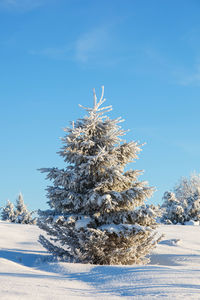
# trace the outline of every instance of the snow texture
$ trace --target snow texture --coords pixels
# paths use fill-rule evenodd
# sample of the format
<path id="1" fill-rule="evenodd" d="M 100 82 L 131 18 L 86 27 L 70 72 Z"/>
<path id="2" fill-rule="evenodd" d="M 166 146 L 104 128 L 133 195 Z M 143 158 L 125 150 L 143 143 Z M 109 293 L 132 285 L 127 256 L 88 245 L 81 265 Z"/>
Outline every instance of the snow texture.
<path id="1" fill-rule="evenodd" d="M 71 263 L 66 263 L 49 260 L 49 255 L 37 241 L 40 231 L 38 227 L 31 225 L 30 226 L 0 221 L 0 238 L 1 242 L 0 255 L 0 299 L 7 300 L 61 300 L 65 299 L 74 300 L 117 300 L 122 299 L 126 300 L 177 299 L 183 300 L 200 299 L 200 226 L 160 225 L 158 230 L 161 234 L 165 234 L 165 238 L 153 251 L 150 257 L 150 263 L 145 266 L 141 265 L 119 266 L 104 266 L 87 264 Z"/>

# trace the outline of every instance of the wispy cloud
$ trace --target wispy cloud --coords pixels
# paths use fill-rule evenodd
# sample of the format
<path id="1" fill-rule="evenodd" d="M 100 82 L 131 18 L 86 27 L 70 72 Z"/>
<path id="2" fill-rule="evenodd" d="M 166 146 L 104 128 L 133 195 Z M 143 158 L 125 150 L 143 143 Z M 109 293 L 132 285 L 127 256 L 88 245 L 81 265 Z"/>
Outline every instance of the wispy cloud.
<path id="1" fill-rule="evenodd" d="M 154 47 L 148 46 L 146 47 L 144 47 L 143 51 L 146 56 L 147 57 L 151 60 L 158 65 L 165 67 L 168 67 L 168 63 L 166 59 L 159 50 Z"/>
<path id="2" fill-rule="evenodd" d="M 109 46 L 109 42 L 111 38 L 109 33 L 109 29 L 103 26 L 104 27 L 99 27 L 87 32 L 82 34 L 76 40 L 71 43 L 66 44 L 62 46 L 56 47 L 48 47 L 43 49 L 37 50 L 33 50 L 29 51 L 30 54 L 35 55 L 39 55 L 54 59 L 68 60 L 75 61 L 79 63 L 84 64 L 92 62 L 105 61 L 106 57 L 105 53 Z"/>
<path id="3" fill-rule="evenodd" d="M 75 59 L 80 62 L 84 63 L 88 61 L 98 57 L 107 47 L 108 41 L 108 35 L 109 37 L 108 29 L 105 27 L 99 27 L 89 32 L 85 33 L 79 37 L 75 43 Z"/>
<path id="4" fill-rule="evenodd" d="M 193 67 L 193 69 L 191 70 L 187 70 L 185 69 L 181 71 L 178 71 L 178 70 L 175 72 L 178 77 L 178 83 L 185 86 L 194 85 L 199 86 L 200 84 L 200 63 L 196 63 Z"/>
<path id="5" fill-rule="evenodd" d="M 34 55 L 44 56 L 51 59 L 64 60 L 71 60 L 72 56 L 72 52 L 73 50 L 72 46 L 63 46 L 59 47 L 51 47 L 45 48 L 41 50 L 31 50 L 30 49 L 29 54 Z"/>
<path id="6" fill-rule="evenodd" d="M 183 44 L 184 42 L 184 46 L 187 50 L 187 53 L 185 57 L 185 64 L 183 60 L 181 67 L 175 67 L 175 71 L 174 73 L 178 80 L 178 84 L 186 86 L 192 85 L 199 86 L 200 84 L 200 55 L 199 57 L 200 49 L 200 41 L 199 37 L 200 33 L 200 29 L 197 25 L 197 27 L 190 28 L 181 38 L 180 40 Z"/>
<path id="7" fill-rule="evenodd" d="M 165 54 L 154 47 L 148 46 L 142 50 L 144 55 L 147 60 L 145 67 L 144 72 L 152 73 L 156 73 L 163 77 L 164 76 L 170 81 L 176 84 L 186 86 L 192 85 L 199 86 L 200 84 L 200 57 L 197 55 L 191 54 L 190 60 L 190 65 L 187 60 L 186 62 L 179 59 L 176 60 L 168 57 L 165 52 Z M 193 61 L 193 65 L 192 63 L 191 61 Z"/>
<path id="8" fill-rule="evenodd" d="M 11 11 L 18 11 L 23 12 L 32 10 L 37 8 L 47 3 L 47 0 L 0 0 L 0 10 Z"/>
<path id="9" fill-rule="evenodd" d="M 198 141 L 185 140 L 183 141 L 177 141 L 176 140 L 175 145 L 178 147 L 183 150 L 183 151 L 191 156 L 198 156 L 199 158 L 200 152 L 200 142 Z"/>

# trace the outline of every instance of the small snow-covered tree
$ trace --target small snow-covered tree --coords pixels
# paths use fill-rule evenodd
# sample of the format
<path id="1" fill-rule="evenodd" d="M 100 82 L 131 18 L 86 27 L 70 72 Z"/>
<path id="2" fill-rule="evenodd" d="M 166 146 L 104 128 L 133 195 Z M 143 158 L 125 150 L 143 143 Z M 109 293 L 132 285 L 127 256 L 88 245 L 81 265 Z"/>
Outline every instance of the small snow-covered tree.
<path id="1" fill-rule="evenodd" d="M 200 175 L 195 173 L 188 178 L 184 177 L 183 176 L 180 180 L 178 184 L 174 187 L 173 192 L 165 192 L 163 199 L 164 201 L 162 205 L 163 215 L 161 220 L 166 223 L 175 223 L 173 224 L 179 223 L 183 224 L 188 221 L 200 221 Z"/>
<path id="2" fill-rule="evenodd" d="M 199 188 L 200 190 L 200 174 L 198 174 L 195 172 L 191 174 L 191 175 L 189 178 L 185 177 L 181 177 L 181 178 L 178 183 L 179 184 L 176 184 L 174 188 L 174 192 L 176 196 L 180 201 L 185 200 L 191 197 L 196 193 Z"/>
<path id="3" fill-rule="evenodd" d="M 184 210 L 186 203 L 182 203 L 176 198 L 174 193 L 172 192 L 168 192 L 168 191 L 164 193 L 163 200 L 164 201 L 161 208 L 163 212 L 163 214 L 161 218 L 161 222 L 163 222 L 167 224 L 171 224 L 184 223 L 185 219 L 184 216 Z"/>
<path id="4" fill-rule="evenodd" d="M 196 191 L 191 196 L 187 198 L 186 218 L 186 221 L 190 221 L 191 220 L 196 221 L 200 221 L 200 187 L 197 187 Z"/>
<path id="5" fill-rule="evenodd" d="M 120 137 L 126 134 L 118 124 L 122 122 L 121 118 L 111 119 L 103 114 L 112 110 L 111 106 L 101 107 L 104 102 L 102 89 L 102 96 L 98 103 L 94 90 L 94 105 L 91 109 L 83 107 L 89 114 L 73 123 L 71 128 L 65 128 L 66 135 L 63 139 L 64 146 L 59 153 L 67 164 L 64 169 L 52 168 L 44 168 L 39 170 L 48 173 L 47 178 L 53 181 L 53 185 L 47 187 L 50 209 L 45 211 L 39 211 L 38 225 L 46 234 L 40 236 L 39 240 L 44 247 L 57 256 L 65 260 L 96 264 L 125 264 L 144 263 L 148 261 L 146 256 L 159 240 L 155 231 L 156 224 L 155 220 L 156 214 L 153 208 L 144 204 L 145 199 L 150 197 L 154 189 L 147 186 L 148 182 L 138 181 L 137 177 L 142 173 L 138 170 L 130 170 L 123 172 L 126 165 L 138 159 L 138 154 L 141 150 L 141 146 L 136 142 L 124 142 Z"/>
<path id="6" fill-rule="evenodd" d="M 15 214 L 16 216 L 15 223 L 26 224 L 36 224 L 36 219 L 32 217 L 33 212 L 29 212 L 26 205 L 24 204 L 23 195 L 20 193 L 16 201 L 16 203 L 15 208 L 16 206 Z"/>
<path id="7" fill-rule="evenodd" d="M 5 221 L 11 222 L 15 222 L 16 216 L 14 210 L 14 206 L 8 199 L 7 202 L 6 206 L 2 208 L 1 217 L 2 220 Z"/>

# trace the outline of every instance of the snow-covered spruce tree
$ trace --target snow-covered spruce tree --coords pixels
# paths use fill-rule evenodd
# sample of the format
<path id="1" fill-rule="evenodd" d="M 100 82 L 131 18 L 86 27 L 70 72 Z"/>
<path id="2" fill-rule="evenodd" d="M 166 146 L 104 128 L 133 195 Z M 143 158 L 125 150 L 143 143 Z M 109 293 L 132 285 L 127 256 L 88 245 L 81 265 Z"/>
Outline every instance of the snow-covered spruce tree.
<path id="1" fill-rule="evenodd" d="M 200 175 L 195 173 L 188 178 L 184 177 L 183 176 L 180 180 L 178 184 L 174 187 L 173 192 L 165 192 L 163 199 L 164 201 L 162 205 L 163 215 L 161 221 L 168 224 L 172 223 L 175 224 L 179 223 L 184 224 L 184 223 L 192 220 L 195 221 L 200 221 Z"/>
<path id="2" fill-rule="evenodd" d="M 63 139 L 64 146 L 59 153 L 67 164 L 64 169 L 52 168 L 44 168 L 39 170 L 48 173 L 47 178 L 53 181 L 53 185 L 47 188 L 50 210 L 39 211 L 38 226 L 46 232 L 46 237 L 41 234 L 39 241 L 50 252 L 64 260 L 86 263 L 99 264 L 135 264 L 148 262 L 146 256 L 159 240 L 155 231 L 156 224 L 155 219 L 156 215 L 152 207 L 144 205 L 144 200 L 152 195 L 153 188 L 147 186 L 147 182 L 141 182 L 136 179 L 142 171 L 134 170 L 124 171 L 125 166 L 136 159 L 141 147 L 135 142 L 124 142 L 119 138 L 126 133 L 118 124 L 122 122 L 121 118 L 111 119 L 103 114 L 112 110 L 111 106 L 101 107 L 104 101 L 103 96 L 104 91 L 102 86 L 102 96 L 98 103 L 94 90 L 94 106 L 90 108 L 82 107 L 88 112 L 87 116 L 72 123 L 72 127 L 65 129 L 66 135 Z"/>
<path id="3" fill-rule="evenodd" d="M 26 205 L 24 203 L 23 196 L 20 192 L 19 195 L 16 201 L 16 203 L 15 208 L 16 206 L 15 214 L 16 216 L 15 223 L 26 224 L 32 224 L 32 225 L 36 224 L 36 219 L 32 217 L 32 214 L 35 212 L 29 212 Z"/>
<path id="4" fill-rule="evenodd" d="M 168 191 L 164 193 L 163 200 L 164 201 L 161 208 L 163 215 L 162 213 L 161 222 L 162 222 L 166 224 L 171 224 L 184 223 L 185 219 L 184 218 L 184 211 L 185 205 L 188 203 L 182 203 L 176 198 L 174 193 L 169 191 Z"/>
<path id="5" fill-rule="evenodd" d="M 8 199 L 7 202 L 6 206 L 2 208 L 1 217 L 2 220 L 5 221 L 11 222 L 15 222 L 16 216 L 14 210 L 14 206 Z"/>
<path id="6" fill-rule="evenodd" d="M 193 197 L 194 194 L 196 194 L 198 189 L 200 189 L 200 174 L 198 174 L 195 172 L 193 172 L 188 178 L 186 177 L 181 177 L 180 181 L 179 179 L 178 185 L 177 183 L 174 188 L 174 192 L 176 196 L 180 201 L 185 200 L 191 197 Z"/>
<path id="7" fill-rule="evenodd" d="M 187 205 L 186 216 L 186 221 L 190 221 L 191 220 L 196 221 L 200 221 L 200 188 L 197 188 L 193 195 L 189 197 L 188 197 L 187 201 L 188 207 Z"/>

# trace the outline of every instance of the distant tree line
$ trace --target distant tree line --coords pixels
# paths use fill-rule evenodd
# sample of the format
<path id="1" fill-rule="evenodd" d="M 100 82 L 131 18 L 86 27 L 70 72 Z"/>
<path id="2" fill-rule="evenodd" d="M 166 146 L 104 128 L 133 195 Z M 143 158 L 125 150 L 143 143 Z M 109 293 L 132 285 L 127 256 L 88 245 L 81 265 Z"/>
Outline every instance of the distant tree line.
<path id="1" fill-rule="evenodd" d="M 165 191 L 163 198 L 163 203 L 161 207 L 161 215 L 162 213 L 161 222 L 168 224 L 184 224 L 189 221 L 198 222 L 200 221 L 200 174 L 193 173 L 189 178 L 185 177 L 182 177 L 177 185 L 173 189 L 172 191 Z"/>
<path id="2" fill-rule="evenodd" d="M 23 196 L 21 193 L 18 196 L 17 200 L 16 198 L 15 208 L 13 204 L 13 203 L 8 200 L 6 206 L 1 208 L 2 209 L 1 214 L 1 219 L 4 221 L 21 224 L 32 224 L 32 225 L 36 224 L 36 218 L 32 218 L 34 217 L 32 215 L 36 212 L 34 211 L 29 212 L 26 205 L 24 203 Z"/>

